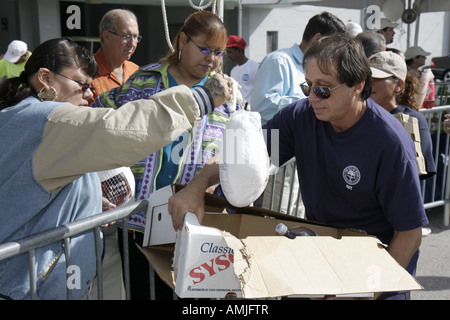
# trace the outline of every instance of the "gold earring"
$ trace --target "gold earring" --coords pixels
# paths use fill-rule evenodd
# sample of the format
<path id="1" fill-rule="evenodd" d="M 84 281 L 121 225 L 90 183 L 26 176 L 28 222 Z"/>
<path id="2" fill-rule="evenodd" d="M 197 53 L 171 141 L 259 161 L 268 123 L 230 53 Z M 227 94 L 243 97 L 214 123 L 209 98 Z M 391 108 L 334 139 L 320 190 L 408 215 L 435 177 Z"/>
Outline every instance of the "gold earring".
<path id="1" fill-rule="evenodd" d="M 51 91 L 49 92 L 45 91 L 45 87 L 43 87 L 37 95 L 41 101 L 55 101 L 57 97 L 57 92 L 55 88 L 51 86 L 50 87 Z"/>

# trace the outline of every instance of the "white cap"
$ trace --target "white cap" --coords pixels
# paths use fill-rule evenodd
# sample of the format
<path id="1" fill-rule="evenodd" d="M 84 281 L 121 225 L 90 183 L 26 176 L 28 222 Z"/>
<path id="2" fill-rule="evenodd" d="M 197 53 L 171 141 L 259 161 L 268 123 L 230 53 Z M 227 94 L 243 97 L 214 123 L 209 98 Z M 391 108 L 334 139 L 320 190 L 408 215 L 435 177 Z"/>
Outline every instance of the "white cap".
<path id="1" fill-rule="evenodd" d="M 427 56 L 431 54 L 430 52 L 427 52 L 424 50 L 419 46 L 415 46 L 408 48 L 405 52 L 405 60 L 408 60 L 418 56 Z"/>
<path id="2" fill-rule="evenodd" d="M 380 21 L 380 29 L 378 30 L 383 30 L 383 29 L 388 27 L 395 28 L 400 24 L 394 22 L 387 18 L 381 18 Z"/>
<path id="3" fill-rule="evenodd" d="M 362 27 L 357 23 L 352 21 L 348 21 L 350 22 L 347 22 L 345 26 L 346 26 L 346 32 L 351 35 L 354 36 L 355 36 L 363 31 Z"/>
<path id="4" fill-rule="evenodd" d="M 285 224 L 281 223 L 279 223 L 276 227 L 276 232 L 280 235 L 285 235 L 287 233 L 288 229 L 288 228 Z"/>
<path id="5" fill-rule="evenodd" d="M 22 55 L 24 55 L 28 50 L 27 44 L 25 42 L 18 40 L 14 40 L 9 44 L 8 49 L 3 58 L 8 61 L 12 63 L 16 63 Z"/>

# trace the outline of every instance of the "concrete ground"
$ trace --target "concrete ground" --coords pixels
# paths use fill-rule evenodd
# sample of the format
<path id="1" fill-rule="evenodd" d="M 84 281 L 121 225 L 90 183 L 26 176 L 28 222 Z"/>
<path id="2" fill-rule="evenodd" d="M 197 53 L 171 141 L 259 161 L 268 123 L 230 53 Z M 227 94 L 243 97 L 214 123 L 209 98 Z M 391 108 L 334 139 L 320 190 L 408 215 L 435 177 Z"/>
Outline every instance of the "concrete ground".
<path id="1" fill-rule="evenodd" d="M 420 249 L 420 253 L 417 270 L 416 278 L 420 284 L 424 287 L 424 290 L 411 292 L 411 300 L 450 300 L 450 228 L 443 226 L 443 207 L 432 209 L 428 211 L 428 218 L 430 223 L 427 227 L 431 228 L 432 232 L 431 234 L 422 238 L 422 243 Z"/>

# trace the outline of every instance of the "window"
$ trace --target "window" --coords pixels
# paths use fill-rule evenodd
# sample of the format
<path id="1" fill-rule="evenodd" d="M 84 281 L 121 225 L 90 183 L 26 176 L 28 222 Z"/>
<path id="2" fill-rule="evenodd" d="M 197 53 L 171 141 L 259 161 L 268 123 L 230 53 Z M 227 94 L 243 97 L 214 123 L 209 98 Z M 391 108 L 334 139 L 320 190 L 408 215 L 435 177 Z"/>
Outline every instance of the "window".
<path id="1" fill-rule="evenodd" d="M 268 54 L 269 53 L 278 49 L 278 32 L 276 31 L 267 31 L 266 53 Z"/>

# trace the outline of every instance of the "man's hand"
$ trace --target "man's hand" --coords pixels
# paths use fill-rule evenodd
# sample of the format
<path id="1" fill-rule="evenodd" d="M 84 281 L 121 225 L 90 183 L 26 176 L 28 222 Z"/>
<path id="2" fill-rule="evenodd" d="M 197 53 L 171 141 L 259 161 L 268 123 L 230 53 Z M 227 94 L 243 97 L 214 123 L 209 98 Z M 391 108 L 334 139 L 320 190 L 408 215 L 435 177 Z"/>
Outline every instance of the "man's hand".
<path id="1" fill-rule="evenodd" d="M 185 216 L 187 212 L 191 212 L 197 215 L 198 220 L 201 225 L 205 214 L 204 207 L 205 207 L 204 200 L 205 189 L 198 185 L 194 182 L 193 180 L 194 184 L 191 183 L 171 197 L 169 199 L 168 206 L 168 210 L 172 217 L 172 223 L 175 230 L 176 231 L 180 230 L 183 225 Z"/>
<path id="2" fill-rule="evenodd" d="M 200 224 L 202 223 L 205 213 L 204 209 L 205 205 L 204 199 L 205 193 L 209 187 L 213 186 L 219 182 L 219 166 L 218 164 L 219 156 L 217 155 L 212 157 L 199 173 L 195 175 L 191 182 L 184 188 L 171 197 L 169 198 L 168 207 L 169 214 L 171 214 L 173 226 L 176 231 L 181 229 L 183 225 L 185 216 L 187 212 L 191 212 L 197 215 Z"/>
<path id="3" fill-rule="evenodd" d="M 212 76 L 205 82 L 204 86 L 210 93 L 214 101 L 215 107 L 218 107 L 231 100 L 232 96 L 231 95 L 231 86 L 232 84 L 228 77 L 220 73 L 217 73 Z"/>

